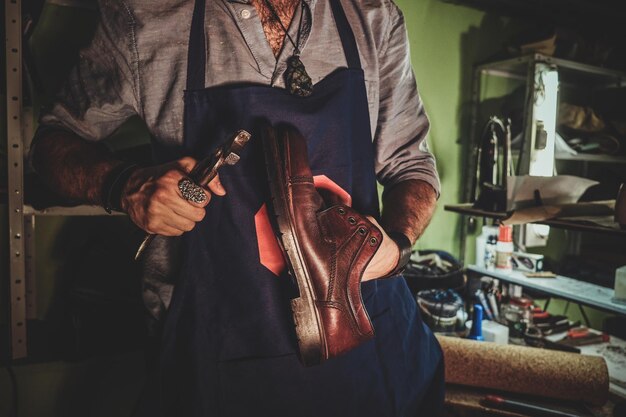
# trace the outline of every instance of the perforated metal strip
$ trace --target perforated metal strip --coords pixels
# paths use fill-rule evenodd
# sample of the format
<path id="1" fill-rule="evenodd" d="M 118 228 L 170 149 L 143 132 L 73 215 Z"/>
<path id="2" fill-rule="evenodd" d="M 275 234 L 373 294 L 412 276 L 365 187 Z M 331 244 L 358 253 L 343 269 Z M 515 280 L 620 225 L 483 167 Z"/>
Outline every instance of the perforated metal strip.
<path id="1" fill-rule="evenodd" d="M 23 198 L 23 163 L 24 159 L 22 121 L 22 67 L 21 0 L 5 0 L 5 7 L 6 47 L 7 118 L 8 174 L 8 203 L 10 263 L 9 286 L 11 334 L 11 352 L 13 360 L 27 356 L 26 323 L 26 301 L 24 231 Z"/>
<path id="2" fill-rule="evenodd" d="M 25 214 L 24 221 L 25 250 L 26 260 L 25 264 L 26 306 L 26 316 L 27 320 L 33 320 L 37 318 L 37 299 L 35 265 L 35 222 L 36 216 Z"/>

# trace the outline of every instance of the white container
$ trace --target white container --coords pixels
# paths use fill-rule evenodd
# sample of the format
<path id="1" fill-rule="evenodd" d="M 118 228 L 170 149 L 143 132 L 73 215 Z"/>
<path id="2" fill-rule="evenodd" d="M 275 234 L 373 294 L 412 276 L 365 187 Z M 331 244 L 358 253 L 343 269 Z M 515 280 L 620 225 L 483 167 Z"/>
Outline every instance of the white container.
<path id="1" fill-rule="evenodd" d="M 498 227 L 485 225 L 482 228 L 481 234 L 476 237 L 476 249 L 475 264 L 480 267 L 489 268 L 492 263 L 496 261 L 491 258 L 495 257 L 495 249 L 489 243 L 490 239 L 492 241 L 497 238 L 498 231 Z"/>
<path id="2" fill-rule="evenodd" d="M 513 240 L 513 233 L 512 226 L 508 225 L 500 225 L 498 239 L 496 246 L 496 269 L 508 271 L 512 270 L 512 264 L 511 260 L 514 249 Z"/>
<path id="3" fill-rule="evenodd" d="M 544 256 L 539 254 L 534 254 L 522 252 L 513 252 L 512 257 L 512 264 L 514 269 L 526 272 L 538 272 L 543 270 L 543 262 Z"/>
<path id="4" fill-rule="evenodd" d="M 493 342 L 499 344 L 508 344 L 509 340 L 509 329 L 508 327 L 494 321 L 483 321 L 483 334 L 485 341 Z"/>
<path id="5" fill-rule="evenodd" d="M 483 320 L 482 325 L 482 333 L 485 341 L 492 342 L 499 344 L 508 344 L 509 340 L 509 328 L 497 322 L 489 320 Z M 471 330 L 472 324 L 472 320 L 466 321 L 466 328 Z"/>
<path id="6" fill-rule="evenodd" d="M 505 270 L 509 271 L 512 270 L 512 264 L 511 259 L 514 248 L 513 242 L 504 242 L 498 241 L 496 245 L 496 269 Z"/>

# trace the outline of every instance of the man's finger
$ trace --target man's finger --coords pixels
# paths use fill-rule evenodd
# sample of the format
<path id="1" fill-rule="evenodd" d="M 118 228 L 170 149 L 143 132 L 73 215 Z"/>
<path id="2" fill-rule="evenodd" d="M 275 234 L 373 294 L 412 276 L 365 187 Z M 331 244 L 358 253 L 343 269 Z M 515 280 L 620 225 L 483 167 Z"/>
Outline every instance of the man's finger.
<path id="1" fill-rule="evenodd" d="M 196 159 L 195 159 L 191 157 L 185 157 L 180 159 L 176 162 L 179 167 L 183 172 L 188 173 L 194 168 L 197 163 Z"/>
<path id="2" fill-rule="evenodd" d="M 366 218 L 377 227 L 382 230 L 382 228 L 378 222 L 374 217 L 370 215 L 366 215 Z"/>
<path id="3" fill-rule="evenodd" d="M 185 217 L 177 214 L 171 209 L 168 214 L 162 220 L 163 224 L 176 229 L 180 231 L 185 232 L 192 230 L 196 223 L 196 222 Z"/>
<path id="4" fill-rule="evenodd" d="M 188 178 L 182 178 L 178 183 L 178 189 L 180 197 L 185 200 L 190 204 L 196 207 L 205 207 L 209 202 L 212 194 L 202 187 L 196 184 Z"/>
<path id="5" fill-rule="evenodd" d="M 215 176 L 215 177 L 210 183 L 209 181 L 208 187 L 211 192 L 219 196 L 224 196 L 226 193 L 226 191 L 220 180 L 219 174 Z"/>
<path id="6" fill-rule="evenodd" d="M 177 197 L 177 201 L 173 201 L 169 207 L 178 215 L 198 223 L 200 221 L 204 218 L 206 212 L 203 205 L 200 207 L 199 205 L 192 202 L 185 201 L 181 197 Z M 207 198 L 207 204 L 210 198 L 209 195 Z"/>
<path id="7" fill-rule="evenodd" d="M 161 226 L 161 230 L 160 231 L 155 234 L 158 234 L 164 236 L 180 236 L 183 232 L 183 231 L 165 224 Z"/>

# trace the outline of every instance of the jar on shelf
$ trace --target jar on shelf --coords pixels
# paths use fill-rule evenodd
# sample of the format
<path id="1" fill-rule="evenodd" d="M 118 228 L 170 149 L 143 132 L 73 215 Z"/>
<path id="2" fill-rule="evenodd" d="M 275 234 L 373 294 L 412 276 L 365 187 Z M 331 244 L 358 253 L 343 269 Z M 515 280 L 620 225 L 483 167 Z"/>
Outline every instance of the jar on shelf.
<path id="1" fill-rule="evenodd" d="M 518 339 L 523 340 L 524 334 L 526 330 L 532 323 L 532 316 L 533 302 L 530 298 L 522 297 L 510 297 L 508 302 L 503 304 L 500 309 L 500 316 L 503 323 L 509 327 L 509 334 L 511 339 Z"/>

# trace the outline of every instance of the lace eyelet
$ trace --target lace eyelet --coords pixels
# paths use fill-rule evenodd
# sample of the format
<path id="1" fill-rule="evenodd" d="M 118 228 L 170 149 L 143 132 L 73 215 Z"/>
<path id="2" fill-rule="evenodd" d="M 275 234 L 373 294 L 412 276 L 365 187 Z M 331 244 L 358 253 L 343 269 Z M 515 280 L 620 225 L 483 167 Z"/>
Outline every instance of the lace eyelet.
<path id="1" fill-rule="evenodd" d="M 358 233 L 363 236 L 366 234 L 366 229 L 362 227 L 361 226 L 358 230 Z"/>
<path id="2" fill-rule="evenodd" d="M 348 218 L 348 222 L 353 225 L 357 223 L 356 219 L 355 218 L 351 216 L 351 217 Z"/>
<path id="3" fill-rule="evenodd" d="M 378 243 L 378 239 L 375 237 L 371 237 L 373 238 L 370 238 L 369 242 L 370 246 L 374 246 Z"/>

